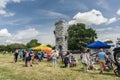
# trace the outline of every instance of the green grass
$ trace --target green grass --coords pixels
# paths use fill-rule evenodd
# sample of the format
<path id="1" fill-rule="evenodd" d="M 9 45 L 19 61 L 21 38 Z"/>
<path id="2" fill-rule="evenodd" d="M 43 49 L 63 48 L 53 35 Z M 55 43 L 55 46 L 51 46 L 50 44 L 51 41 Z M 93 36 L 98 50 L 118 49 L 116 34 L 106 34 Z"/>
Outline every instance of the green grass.
<path id="1" fill-rule="evenodd" d="M 24 63 L 25 62 L 22 62 L 19 58 L 19 62 L 15 63 L 14 64 L 13 57 L 14 56 L 7 54 L 8 55 L 4 55 L 0 54 L 0 80 L 120 80 L 120 78 L 116 77 L 112 71 L 106 72 L 103 74 L 99 74 L 99 70 L 89 71 L 88 73 L 84 73 L 82 69 L 82 65 L 79 60 L 79 65 L 78 63 L 77 67 L 69 68 L 61 68 L 59 67 L 64 65 L 60 62 L 62 61 L 58 61 L 57 67 L 55 68 L 52 67 L 52 62 L 45 62 L 47 61 L 40 62 L 37 64 L 33 64 L 33 67 L 23 67 Z M 99 68 L 99 66 L 97 65 L 95 66 Z"/>

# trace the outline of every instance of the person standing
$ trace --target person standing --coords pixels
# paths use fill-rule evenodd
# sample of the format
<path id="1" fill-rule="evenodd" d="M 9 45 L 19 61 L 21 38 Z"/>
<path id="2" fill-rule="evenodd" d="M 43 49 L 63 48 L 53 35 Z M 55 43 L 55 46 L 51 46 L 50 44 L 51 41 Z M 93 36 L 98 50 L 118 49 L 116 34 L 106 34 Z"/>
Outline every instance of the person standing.
<path id="1" fill-rule="evenodd" d="M 42 53 L 43 52 L 39 51 L 38 52 L 39 61 L 41 62 L 42 58 Z"/>
<path id="2" fill-rule="evenodd" d="M 64 66 L 65 68 L 69 66 L 68 65 L 70 62 L 70 52 L 67 51 L 67 52 L 64 57 Z"/>
<path id="3" fill-rule="evenodd" d="M 87 72 L 88 70 L 89 60 L 90 62 L 89 56 L 85 50 L 83 50 L 83 52 L 81 54 L 82 62 L 84 70 L 84 72 Z"/>
<path id="4" fill-rule="evenodd" d="M 107 63 L 108 61 L 107 65 L 110 70 L 111 68 L 113 72 L 114 70 L 114 62 L 112 54 L 109 52 L 107 60 Z"/>
<path id="5" fill-rule="evenodd" d="M 23 62 L 25 60 L 26 54 L 25 50 L 23 50 Z"/>
<path id="6" fill-rule="evenodd" d="M 25 60 L 25 67 L 28 67 L 28 61 L 29 63 L 32 68 L 32 61 L 33 51 L 26 51 Z"/>
<path id="7" fill-rule="evenodd" d="M 25 67 L 29 66 L 28 65 L 29 57 L 29 52 L 27 51 L 25 51 Z"/>
<path id="8" fill-rule="evenodd" d="M 98 58 L 100 66 L 100 73 L 103 73 L 105 68 L 106 68 L 105 63 L 107 56 L 105 52 L 104 52 L 102 48 L 101 48 L 99 53 L 98 54 Z"/>
<path id="9" fill-rule="evenodd" d="M 19 52 L 20 59 L 24 58 L 23 57 L 23 51 L 21 49 Z"/>
<path id="10" fill-rule="evenodd" d="M 54 69 L 55 68 L 57 61 L 58 53 L 57 55 L 56 49 L 52 54 L 51 56 L 53 64 Z"/>
<path id="11" fill-rule="evenodd" d="M 14 54 L 14 58 L 15 64 L 17 62 L 18 58 L 19 50 L 18 52 L 17 48 Z"/>

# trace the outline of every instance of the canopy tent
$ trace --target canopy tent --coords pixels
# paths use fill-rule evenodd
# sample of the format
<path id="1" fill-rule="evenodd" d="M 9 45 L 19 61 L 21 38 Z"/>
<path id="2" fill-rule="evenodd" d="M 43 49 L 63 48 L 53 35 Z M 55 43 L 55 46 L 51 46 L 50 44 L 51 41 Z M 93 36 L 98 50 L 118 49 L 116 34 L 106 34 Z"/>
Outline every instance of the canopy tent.
<path id="1" fill-rule="evenodd" d="M 92 43 L 87 46 L 89 48 L 110 48 L 111 46 L 103 42 L 99 41 L 96 41 Z"/>
<path id="2" fill-rule="evenodd" d="M 36 47 L 32 48 L 32 50 L 38 51 L 42 51 L 48 54 L 51 54 L 52 50 L 53 49 L 43 44 L 42 44 Z"/>

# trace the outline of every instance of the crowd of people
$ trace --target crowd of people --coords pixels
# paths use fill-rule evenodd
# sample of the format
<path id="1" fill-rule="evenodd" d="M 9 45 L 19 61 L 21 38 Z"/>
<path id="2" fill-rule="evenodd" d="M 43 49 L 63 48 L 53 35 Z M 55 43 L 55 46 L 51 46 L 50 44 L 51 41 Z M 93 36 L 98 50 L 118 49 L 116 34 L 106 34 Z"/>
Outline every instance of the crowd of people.
<path id="1" fill-rule="evenodd" d="M 81 54 L 80 55 L 81 62 L 83 66 L 83 70 L 84 72 L 88 72 L 88 69 L 94 70 L 98 68 L 95 68 L 94 64 L 95 62 L 100 64 L 100 73 L 104 73 L 104 71 L 108 68 L 114 71 L 114 62 L 112 54 L 108 51 L 107 52 L 103 52 L 105 51 L 101 48 L 97 54 L 96 58 L 93 59 L 86 50 L 83 50 Z M 51 54 L 49 55 L 42 51 L 38 51 L 26 50 L 19 50 L 17 49 L 14 53 L 14 62 L 16 63 L 18 60 L 18 56 L 24 61 L 25 65 L 25 67 L 31 66 L 31 68 L 33 63 L 32 60 L 33 62 L 35 58 L 38 62 L 39 62 L 43 60 L 43 58 L 46 58 L 47 61 L 50 61 L 51 59 L 53 67 L 55 68 L 57 64 L 57 59 L 58 61 L 60 54 L 59 56 L 59 51 L 57 50 L 53 50 Z M 74 67 L 76 66 L 78 62 L 77 60 L 70 51 L 66 51 L 68 52 L 64 55 L 63 60 L 64 61 L 62 61 L 64 65 L 63 68 L 67 68 L 68 66 L 70 67 Z"/>
<path id="2" fill-rule="evenodd" d="M 94 60 L 90 58 L 92 57 L 86 52 L 88 51 L 84 50 L 83 51 L 81 54 L 81 57 L 84 70 L 84 72 L 88 72 L 88 68 L 94 70 L 96 69 L 94 65 L 95 62 L 99 64 L 100 64 L 100 73 L 104 73 L 105 70 L 107 70 L 107 68 L 114 71 L 114 65 L 113 54 L 112 56 L 111 52 L 107 51 L 106 52 L 101 48 L 97 54 L 96 55 L 95 59 Z"/>
<path id="3" fill-rule="evenodd" d="M 43 58 L 47 58 L 48 61 L 49 59 L 49 57 L 45 54 L 46 53 L 42 51 L 38 51 L 26 50 L 20 50 L 16 49 L 16 51 L 14 53 L 14 61 L 15 63 L 18 62 L 18 57 L 24 61 L 25 62 L 25 66 L 26 68 L 29 64 L 32 68 L 32 61 L 37 60 L 39 63 L 42 59 L 43 61 Z"/>
<path id="4" fill-rule="evenodd" d="M 18 58 L 19 58 L 23 61 L 25 62 L 25 67 L 29 66 L 27 65 L 32 66 L 33 61 L 36 60 L 39 62 L 40 62 L 44 59 L 43 58 L 47 60 L 48 61 L 50 61 L 51 59 L 54 68 L 55 68 L 57 64 L 57 60 L 60 58 L 59 51 L 57 50 L 53 50 L 51 54 L 50 55 L 45 53 L 46 52 L 41 51 L 37 51 L 27 50 L 22 50 L 16 49 L 16 51 L 14 53 L 14 61 L 15 63 L 18 62 Z M 63 67 L 65 68 L 69 66 L 76 66 L 76 61 L 75 57 L 72 56 L 72 52 L 71 54 L 69 51 L 64 55 L 62 63 L 63 61 L 64 65 Z"/>

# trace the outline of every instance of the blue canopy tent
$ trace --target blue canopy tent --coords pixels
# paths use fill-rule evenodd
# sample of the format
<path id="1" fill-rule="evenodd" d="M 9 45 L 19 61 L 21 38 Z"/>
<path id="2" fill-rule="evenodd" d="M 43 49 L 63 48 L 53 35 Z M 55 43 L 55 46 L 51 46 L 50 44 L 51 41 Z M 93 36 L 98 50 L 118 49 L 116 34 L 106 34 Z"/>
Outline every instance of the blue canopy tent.
<path id="1" fill-rule="evenodd" d="M 89 48 L 110 48 L 111 46 L 103 42 L 99 41 L 96 41 L 92 43 L 87 46 Z"/>

